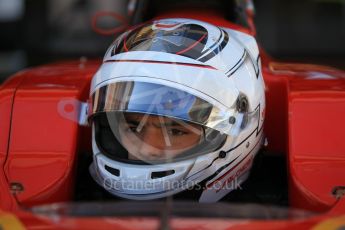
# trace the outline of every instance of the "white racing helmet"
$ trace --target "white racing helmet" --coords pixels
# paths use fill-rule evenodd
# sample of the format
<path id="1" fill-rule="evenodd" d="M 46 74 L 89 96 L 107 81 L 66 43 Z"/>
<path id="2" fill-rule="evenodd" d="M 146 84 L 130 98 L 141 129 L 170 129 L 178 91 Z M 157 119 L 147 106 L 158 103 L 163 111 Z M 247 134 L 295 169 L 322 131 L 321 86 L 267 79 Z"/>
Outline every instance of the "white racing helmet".
<path id="1" fill-rule="evenodd" d="M 141 25 L 126 32 L 117 38 L 107 51 L 102 65 L 92 80 L 90 96 L 89 120 L 92 125 L 93 162 L 90 168 L 91 175 L 100 185 L 114 195 L 125 198 L 141 200 L 160 198 L 175 194 L 184 190 L 196 188 L 202 191 L 198 198 L 200 202 L 212 202 L 217 201 L 234 189 L 247 178 L 255 155 L 261 146 L 263 138 L 262 130 L 263 126 L 265 105 L 264 84 L 260 68 L 260 61 L 257 45 L 253 37 L 236 31 L 219 27 L 195 20 L 174 18 L 154 21 Z"/>

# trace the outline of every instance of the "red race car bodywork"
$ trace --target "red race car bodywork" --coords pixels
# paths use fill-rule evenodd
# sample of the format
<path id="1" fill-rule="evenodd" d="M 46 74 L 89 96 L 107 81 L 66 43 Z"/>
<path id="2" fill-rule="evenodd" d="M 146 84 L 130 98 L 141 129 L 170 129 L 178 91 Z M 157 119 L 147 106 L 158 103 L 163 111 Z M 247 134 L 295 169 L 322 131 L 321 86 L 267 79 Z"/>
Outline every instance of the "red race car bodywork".
<path id="1" fill-rule="evenodd" d="M 23 225 L 30 229 L 93 229 L 97 228 L 136 229 L 157 229 L 161 223 L 158 217 L 139 217 L 135 215 L 126 217 L 86 217 L 62 215 L 54 219 L 43 217 L 23 208 L 60 202 L 71 202 L 75 182 L 78 153 L 91 152 L 90 128 L 77 125 L 81 103 L 88 100 L 91 79 L 101 62 L 96 60 L 62 62 L 25 70 L 14 75 L 1 85 L 0 96 L 0 163 L 2 167 L 0 171 L 0 211 L 0 225 L 16 225 L 15 215 L 19 222 L 16 227 Z M 197 229 L 201 226 L 205 229 L 223 229 L 228 228 L 241 229 L 312 228 L 318 229 L 345 226 L 345 201 L 343 196 L 345 188 L 345 124 L 345 75 L 342 71 L 328 67 L 313 65 L 283 63 L 274 61 L 261 50 L 262 70 L 266 86 L 266 95 L 267 105 L 265 131 L 268 140 L 267 151 L 276 154 L 282 154 L 287 158 L 289 208 L 308 210 L 315 214 L 301 218 L 270 219 L 198 218 L 171 217 L 169 223 L 172 229 Z M 158 17 L 184 17 L 193 18 L 249 33 L 253 32 L 229 22 L 216 13 L 210 12 L 204 14 L 190 11 L 165 12 Z"/>

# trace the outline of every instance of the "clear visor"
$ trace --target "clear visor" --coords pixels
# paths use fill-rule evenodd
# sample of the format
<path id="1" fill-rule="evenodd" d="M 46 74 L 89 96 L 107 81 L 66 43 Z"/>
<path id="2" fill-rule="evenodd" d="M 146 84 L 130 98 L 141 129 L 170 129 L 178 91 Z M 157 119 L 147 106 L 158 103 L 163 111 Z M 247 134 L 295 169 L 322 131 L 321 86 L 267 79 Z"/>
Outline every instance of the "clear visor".
<path id="1" fill-rule="evenodd" d="M 227 108 L 219 103 L 214 102 L 212 103 L 189 92 L 164 85 L 154 83 L 133 81 L 126 81 L 122 82 L 115 82 L 99 88 L 92 94 L 91 116 L 101 112 L 123 112 L 140 113 L 163 116 L 201 125 L 221 132 L 229 134 L 233 126 L 231 119 L 238 117 L 240 120 L 239 113 L 233 108 Z"/>
<path id="2" fill-rule="evenodd" d="M 172 162 L 192 157 L 213 151 L 221 146 L 226 139 L 226 135 L 206 127 L 193 123 L 169 117 L 139 113 L 123 112 L 107 112 L 98 114 L 93 118 L 95 122 L 96 142 L 101 151 L 110 157 L 114 159 L 136 163 L 141 162 L 152 164 L 159 163 Z"/>
<path id="3" fill-rule="evenodd" d="M 234 119 L 240 122 L 240 116 L 231 109 L 222 108 L 186 91 L 164 85 L 152 83 L 127 81 L 128 82 L 115 82 L 99 88 L 92 94 L 92 112 L 91 117 L 95 125 L 97 144 L 101 151 L 114 158 L 129 161 L 140 161 L 148 163 L 171 162 L 214 151 L 222 145 L 234 129 Z"/>

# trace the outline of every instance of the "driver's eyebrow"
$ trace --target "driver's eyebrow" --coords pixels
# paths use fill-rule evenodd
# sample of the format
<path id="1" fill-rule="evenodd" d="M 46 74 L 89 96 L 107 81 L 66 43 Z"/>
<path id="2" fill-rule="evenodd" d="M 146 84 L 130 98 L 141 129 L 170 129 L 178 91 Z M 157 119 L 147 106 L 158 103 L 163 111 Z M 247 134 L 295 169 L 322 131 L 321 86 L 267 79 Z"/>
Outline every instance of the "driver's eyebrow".
<path id="1" fill-rule="evenodd" d="M 165 127 L 174 127 L 179 126 L 177 127 L 182 127 L 181 125 L 176 122 L 172 121 L 174 122 L 161 123 L 157 122 L 147 122 L 146 126 L 147 125 L 152 125 L 157 128 L 161 128 L 164 124 Z M 139 126 L 140 122 L 141 121 L 133 120 L 129 120 L 126 122 L 130 125 L 137 126 Z"/>
<path id="2" fill-rule="evenodd" d="M 147 121 L 145 125 L 152 125 L 156 128 L 161 128 L 162 126 L 169 127 L 179 127 L 184 128 L 181 124 L 173 120 L 163 123 L 159 121 L 152 122 L 148 121 Z M 133 118 L 132 118 L 125 119 L 129 125 L 135 126 L 139 126 L 142 118 L 141 119 Z"/>
<path id="3" fill-rule="evenodd" d="M 169 127 L 182 127 L 180 124 L 174 121 L 170 121 L 166 123 L 155 122 L 154 121 L 153 126 L 157 128 L 161 128 L 162 126 Z"/>
<path id="4" fill-rule="evenodd" d="M 140 123 L 140 121 L 134 120 L 127 120 L 127 123 L 134 126 L 138 126 Z"/>
<path id="5" fill-rule="evenodd" d="M 160 122 L 160 120 L 156 121 L 146 121 L 146 125 L 152 125 L 158 128 L 159 128 L 163 125 L 167 127 L 176 126 L 180 126 L 182 125 L 173 120 L 169 120 L 163 123 L 164 122 Z M 144 118 L 140 117 L 128 117 L 127 119 L 126 117 L 126 122 L 131 125 L 138 126 L 142 120 Z"/>

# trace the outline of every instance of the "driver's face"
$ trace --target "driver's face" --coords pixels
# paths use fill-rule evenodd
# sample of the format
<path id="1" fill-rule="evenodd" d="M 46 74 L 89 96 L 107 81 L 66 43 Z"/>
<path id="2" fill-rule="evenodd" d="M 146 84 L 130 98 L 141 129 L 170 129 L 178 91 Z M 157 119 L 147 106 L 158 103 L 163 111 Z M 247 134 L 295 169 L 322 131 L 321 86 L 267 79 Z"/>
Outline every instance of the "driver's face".
<path id="1" fill-rule="evenodd" d="M 122 144 L 128 151 L 129 155 L 129 159 L 150 160 L 157 160 L 170 159 L 193 147 L 198 144 L 202 135 L 203 131 L 201 126 L 184 122 L 179 120 L 176 120 L 164 117 L 149 115 L 131 113 L 127 113 L 125 117 L 126 122 L 121 122 L 120 128 L 120 136 Z"/>

